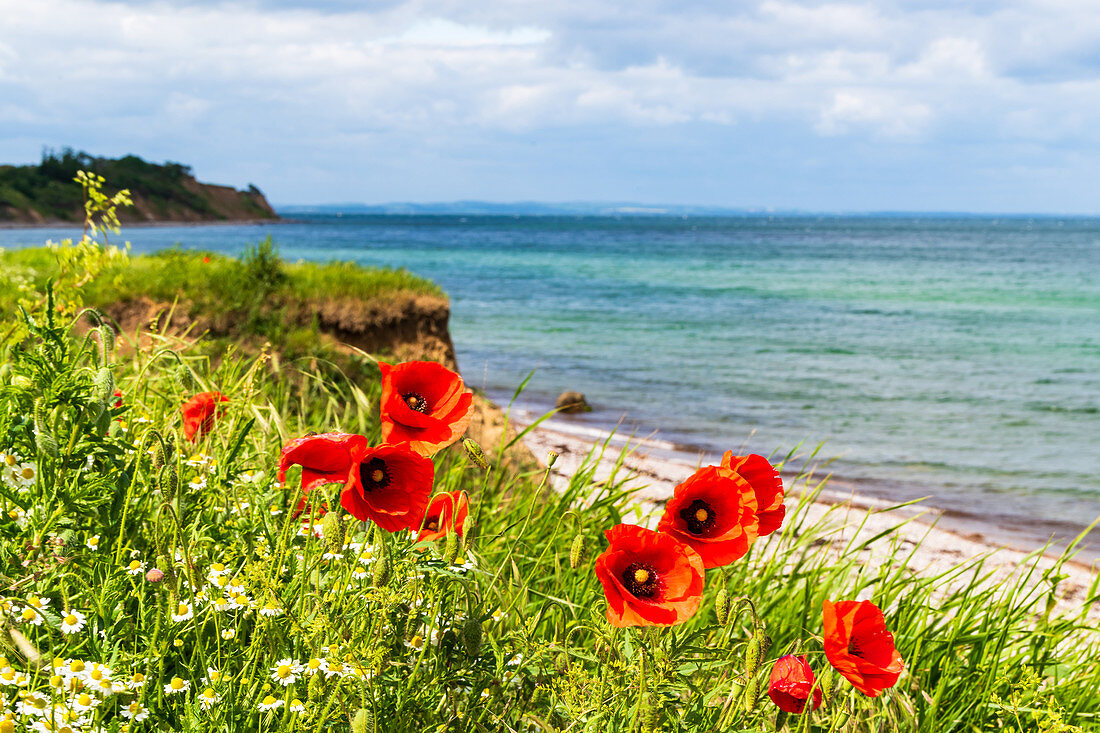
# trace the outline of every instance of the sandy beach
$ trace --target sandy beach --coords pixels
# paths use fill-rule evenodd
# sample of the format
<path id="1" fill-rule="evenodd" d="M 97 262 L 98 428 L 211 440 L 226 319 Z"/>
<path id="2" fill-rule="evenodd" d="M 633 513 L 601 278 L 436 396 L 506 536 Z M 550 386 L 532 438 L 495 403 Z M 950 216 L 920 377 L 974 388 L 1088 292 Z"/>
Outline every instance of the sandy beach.
<path id="1" fill-rule="evenodd" d="M 985 582 L 1000 583 L 1016 574 L 1049 568 L 1057 562 L 1058 552 L 1049 548 L 1045 554 L 1037 552 L 1039 547 L 1023 547 L 996 536 L 996 529 L 974 525 L 964 528 L 957 522 L 949 522 L 930 502 L 890 510 L 890 503 L 857 493 L 856 486 L 831 478 L 807 510 L 810 523 L 820 521 L 830 528 L 830 551 L 841 552 L 852 543 L 892 529 L 908 555 L 907 566 L 918 574 L 938 574 L 978 557 L 987 557 L 981 572 L 990 574 Z M 673 492 L 675 486 L 689 476 L 706 458 L 675 451 L 668 443 L 654 438 L 629 437 L 606 433 L 598 438 L 577 432 L 565 421 L 551 419 L 540 424 L 523 438 L 527 448 L 545 466 L 549 451 L 559 454 L 551 471 L 551 483 L 560 489 L 580 467 L 596 459 L 595 480 L 600 482 L 615 474 L 617 479 L 625 479 L 624 487 L 635 489 L 643 523 L 655 525 L 664 502 Z M 1064 563 L 1058 593 L 1060 610 L 1072 614 L 1098 592 L 1100 561 L 1082 554 Z M 827 469 L 794 482 L 795 474 L 784 473 L 788 511 L 798 502 L 799 493 L 807 486 L 816 486 L 827 474 Z M 866 562 L 883 562 L 890 542 L 877 542 L 866 552 Z M 1100 619 L 1100 604 L 1092 603 L 1088 611 L 1091 617 Z M 616 468 L 623 448 L 628 451 L 616 475 Z M 515 423 L 521 430 L 526 424 L 519 420 Z"/>

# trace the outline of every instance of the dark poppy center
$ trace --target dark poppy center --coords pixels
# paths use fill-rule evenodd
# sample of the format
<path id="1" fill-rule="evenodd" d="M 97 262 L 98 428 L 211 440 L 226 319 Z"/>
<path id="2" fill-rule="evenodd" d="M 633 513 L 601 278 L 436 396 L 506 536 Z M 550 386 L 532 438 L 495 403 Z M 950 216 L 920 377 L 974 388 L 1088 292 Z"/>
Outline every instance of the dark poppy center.
<path id="1" fill-rule="evenodd" d="M 662 585 L 660 576 L 652 567 L 642 563 L 633 563 L 624 570 L 621 577 L 625 587 L 633 595 L 640 598 L 653 598 L 659 595 Z"/>
<path id="2" fill-rule="evenodd" d="M 402 398 L 407 406 L 412 410 L 424 414 L 430 414 L 431 410 L 427 400 L 422 394 L 412 392 L 403 394 Z"/>
<path id="3" fill-rule="evenodd" d="M 700 499 L 695 499 L 690 506 L 680 511 L 679 515 L 685 524 L 689 533 L 700 536 L 705 535 L 716 525 L 716 516 L 713 508 L 706 502 Z"/>
<path id="4" fill-rule="evenodd" d="M 426 525 L 426 529 L 430 531 L 437 531 L 439 528 L 439 517 L 433 517 L 429 519 Z"/>
<path id="5" fill-rule="evenodd" d="M 381 458 L 373 458 L 368 461 L 361 463 L 359 468 L 360 478 L 364 491 L 369 492 L 378 489 L 385 488 L 390 482 L 390 476 L 385 463 Z"/>
<path id="6" fill-rule="evenodd" d="M 865 658 L 865 654 L 856 638 L 852 638 L 849 642 L 847 650 L 849 654 L 861 659 Z"/>

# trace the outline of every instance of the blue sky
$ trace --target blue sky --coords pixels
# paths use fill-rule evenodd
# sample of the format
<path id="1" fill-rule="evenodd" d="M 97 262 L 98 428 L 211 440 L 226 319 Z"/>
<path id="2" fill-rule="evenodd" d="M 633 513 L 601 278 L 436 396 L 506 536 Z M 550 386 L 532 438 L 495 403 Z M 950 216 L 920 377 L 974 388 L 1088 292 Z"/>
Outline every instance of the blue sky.
<path id="1" fill-rule="evenodd" d="M 622 201 L 835 211 L 885 210 L 1100 213 L 1100 15 L 1096 0 L 896 0 L 888 2 L 585 0 L 451 0 L 181 2 L 69 0 L 0 0 L 0 162 L 35 162 L 43 146 L 70 145 L 102 156 L 128 153 L 191 164 L 201 180 L 244 186 L 253 181 L 277 204 L 457 200 Z"/>

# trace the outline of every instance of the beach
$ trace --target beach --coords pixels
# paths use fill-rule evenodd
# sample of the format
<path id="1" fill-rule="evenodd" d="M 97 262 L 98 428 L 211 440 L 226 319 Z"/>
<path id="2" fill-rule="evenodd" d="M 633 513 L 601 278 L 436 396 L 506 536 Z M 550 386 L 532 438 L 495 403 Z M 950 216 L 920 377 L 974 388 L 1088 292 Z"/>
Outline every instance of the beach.
<path id="1" fill-rule="evenodd" d="M 829 552 L 841 554 L 884 532 L 896 538 L 906 565 L 913 573 L 930 576 L 951 575 L 954 568 L 980 557 L 987 558 L 981 567 L 952 577 L 947 583 L 955 586 L 966 583 L 974 573 L 989 575 L 981 581 L 993 585 L 1032 574 L 1035 586 L 1042 571 L 1056 565 L 1060 553 L 1054 546 L 1042 552 L 1042 545 L 999 532 L 997 526 L 953 519 L 929 501 L 894 509 L 890 503 L 858 492 L 853 484 L 830 478 L 806 510 L 806 520 L 812 525 L 820 521 L 830 528 Z M 599 483 L 613 477 L 623 481 L 624 488 L 634 489 L 639 514 L 623 521 L 655 526 L 665 501 L 674 489 L 709 457 L 703 452 L 694 456 L 652 436 L 642 437 L 607 431 L 598 436 L 582 434 L 565 417 L 543 421 L 523 437 L 525 446 L 545 468 L 550 451 L 558 454 L 550 471 L 551 484 L 560 490 L 580 468 L 595 465 L 593 480 Z M 1073 613 L 1098 592 L 1100 564 L 1095 551 L 1081 553 L 1061 565 L 1062 580 L 1057 591 L 1059 612 Z M 800 494 L 829 476 L 827 467 L 807 474 L 783 473 L 788 512 L 797 504 Z M 886 562 L 891 549 L 890 542 L 876 542 L 860 551 L 868 563 Z M 1092 603 L 1087 612 L 1091 618 L 1100 619 L 1100 604 Z M 515 429 L 522 430 L 531 423 L 522 416 L 512 422 Z M 709 456 L 716 464 L 719 456 Z"/>

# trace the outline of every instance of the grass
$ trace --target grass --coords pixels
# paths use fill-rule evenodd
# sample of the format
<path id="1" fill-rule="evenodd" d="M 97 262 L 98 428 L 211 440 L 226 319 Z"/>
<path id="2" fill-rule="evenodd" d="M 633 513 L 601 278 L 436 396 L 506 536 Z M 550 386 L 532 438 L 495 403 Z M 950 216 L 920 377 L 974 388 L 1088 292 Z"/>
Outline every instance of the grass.
<path id="1" fill-rule="evenodd" d="M 0 504 L 0 573 L 12 675 L 26 675 L 27 685 L 0 687 L 6 709 L 15 715 L 18 689 L 53 706 L 70 705 L 65 680 L 90 680 L 73 662 L 106 664 L 116 680 L 144 674 L 143 686 L 94 697 L 80 731 L 249 731 L 253 730 L 456 731 L 903 731 L 1092 730 L 1100 728 L 1100 637 L 1083 610 L 1098 599 L 1095 584 L 1080 613 L 1047 613 L 1059 579 L 1059 565 L 1003 584 L 984 583 L 981 558 L 938 576 L 914 575 L 895 532 L 883 533 L 869 541 L 885 548 L 886 561 L 870 566 L 854 543 L 840 553 L 829 549 L 838 529 L 835 515 L 811 522 L 807 511 L 825 482 L 805 471 L 788 483 L 789 511 L 785 525 L 730 567 L 708 571 L 703 604 L 690 622 L 666 629 L 618 629 L 607 625 L 603 592 L 591 568 L 608 527 L 647 519 L 622 485 L 623 473 L 595 482 L 600 445 L 561 491 L 548 489 L 545 472 L 506 468 L 507 444 L 488 446 L 492 467 L 482 471 L 455 446 L 435 456 L 435 492 L 468 491 L 474 523 L 465 540 L 416 546 L 408 535 L 383 533 L 346 517 L 346 542 L 318 539 L 293 514 L 295 473 L 284 488 L 273 480 L 281 445 L 308 432 L 345 431 L 379 440 L 378 381 L 312 372 L 305 362 L 231 353 L 213 361 L 189 342 L 160 333 L 147 350 L 115 355 L 108 330 L 77 338 L 41 307 L 29 335 L 0 344 L 0 450 L 34 467 L 31 485 L 4 484 Z M 878 698 L 865 698 L 829 671 L 820 644 L 822 601 L 870 597 L 883 609 L 907 668 L 898 684 Z M 792 651 L 807 655 L 829 699 L 819 711 L 803 718 L 781 716 L 766 697 L 747 699 L 746 690 L 765 688 L 773 660 Z M 179 406 L 190 394 L 209 388 L 230 396 L 226 412 L 203 442 L 192 445 L 180 436 Z M 771 643 L 758 670 L 745 668 L 752 619 L 744 609 L 719 625 L 713 603 L 721 590 L 754 601 Z M 20 620 L 32 597 L 48 599 L 41 626 Z M 65 634 L 58 627 L 72 609 L 87 618 L 80 632 Z M 286 687 L 275 679 L 285 659 L 305 666 Z M 575 568 L 570 553 L 579 535 L 588 550 Z M 232 584 L 238 608 L 217 610 Z M 149 717 L 137 722 L 121 715 L 134 704 Z M 154 584 L 142 574 L 155 566 L 167 576 Z M 330 674 L 308 672 L 311 659 L 327 665 Z M 186 692 L 169 693 L 174 678 Z"/>
<path id="2" fill-rule="evenodd" d="M 270 238 L 253 246 L 239 259 L 197 250 L 169 249 L 150 255 L 119 257 L 91 266 L 96 276 L 79 287 L 81 305 L 107 310 L 115 305 L 145 298 L 171 309 L 208 332 L 200 347 L 205 354 L 217 358 L 233 350 L 257 353 L 266 344 L 286 358 L 317 356 L 349 371 L 362 366 L 322 332 L 315 315 L 323 304 L 346 299 L 365 313 L 361 318 L 368 327 L 372 311 L 389 312 L 392 301 L 426 296 L 442 299 L 446 297 L 437 285 L 401 269 L 367 268 L 344 262 L 287 264 L 280 259 Z M 66 278 L 71 283 L 84 268 L 81 263 L 75 266 L 50 248 L 26 248 L 0 252 L 0 287 L 0 310 L 13 314 L 18 304 L 29 302 L 16 283 L 21 283 L 28 292 L 42 292 L 48 282 Z"/>

